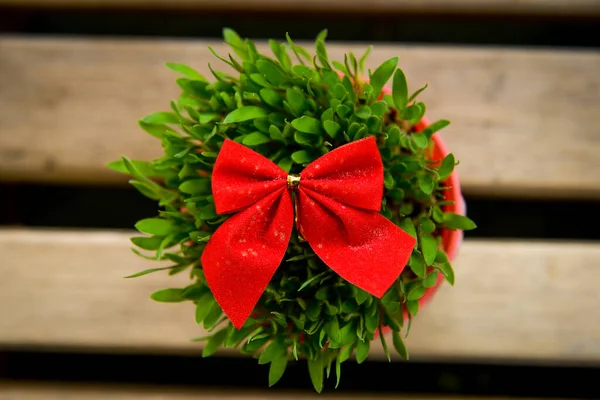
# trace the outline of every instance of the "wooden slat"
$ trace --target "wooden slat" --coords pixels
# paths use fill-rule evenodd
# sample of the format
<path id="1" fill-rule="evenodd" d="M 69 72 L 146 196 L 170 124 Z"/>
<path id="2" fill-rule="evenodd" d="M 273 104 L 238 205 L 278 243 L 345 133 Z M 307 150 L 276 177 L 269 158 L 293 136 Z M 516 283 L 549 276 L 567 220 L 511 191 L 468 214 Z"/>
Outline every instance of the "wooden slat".
<path id="1" fill-rule="evenodd" d="M 453 122 L 443 135 L 461 161 L 459 169 L 466 194 L 600 198 L 600 160 L 598 156 L 600 116 L 600 53 L 589 51 L 563 51 L 422 47 L 377 45 L 371 58 L 371 67 L 392 56 L 400 56 L 413 90 L 427 82 L 431 85 L 423 96 L 431 119 L 448 118 Z M 136 124 L 137 119 L 155 111 L 169 109 L 169 100 L 177 96 L 176 75 L 163 66 L 165 61 L 189 63 L 208 75 L 206 63 L 217 64 L 207 50 L 209 43 L 220 53 L 227 53 L 225 47 L 215 42 L 156 40 L 103 40 L 2 37 L 0 41 L 0 175 L 4 180 L 91 183 L 125 182 L 125 178 L 106 169 L 104 165 L 124 154 L 136 159 L 150 159 L 162 153 L 159 141 L 140 130 Z M 331 44 L 331 57 L 339 60 L 343 51 L 362 51 L 364 46 L 353 44 Z"/>
<path id="2" fill-rule="evenodd" d="M 586 16 L 600 15 L 600 4 L 595 0 L 536 0 L 532 1 L 510 0 L 378 0 L 368 2 L 361 0 L 277 0 L 223 0 L 219 1 L 207 0 L 49 0 L 0 0 L 0 5 L 24 7 L 37 7 L 58 8 L 67 7 L 100 9 L 105 8 L 170 9 L 220 10 L 237 11 L 257 11 L 354 12 L 373 14 L 382 13 L 399 13 L 414 12 L 418 13 L 485 14 Z"/>
<path id="3" fill-rule="evenodd" d="M 224 391 L 202 388 L 197 390 L 189 389 L 180 389 L 176 387 L 154 386 L 136 386 L 53 384 L 26 383 L 18 382 L 0 382 L 0 399 L 5 400 L 142 400 L 161 400 L 166 399 L 177 400 L 303 400 L 321 398 L 336 400 L 367 400 L 376 398 L 383 400 L 458 400 L 466 398 L 451 396 L 436 396 L 394 395 L 378 393 L 374 394 L 365 393 L 356 395 L 324 394 L 318 395 L 307 390 L 290 392 L 268 390 L 260 391 L 246 390 L 242 392 L 230 390 Z M 470 396 L 465 399 L 473 400 L 501 400 L 506 397 L 476 397 Z M 513 400 L 526 400 L 512 397 Z"/>
<path id="4" fill-rule="evenodd" d="M 0 302 L 3 311 L 0 320 L 0 345 L 25 346 L 59 346 L 116 351 L 197 352 L 201 345 L 188 342 L 191 338 L 203 336 L 205 332 L 194 324 L 193 304 L 160 304 L 147 298 L 153 291 L 168 287 L 180 287 L 188 282 L 186 274 L 172 277 L 159 273 L 129 280 L 122 277 L 158 264 L 138 258 L 128 250 L 129 232 L 57 231 L 0 229 L 0 277 Z M 600 308 L 600 292 L 596 289 L 600 276 L 600 245 L 587 243 L 515 242 L 471 241 L 466 241 L 456 264 L 457 283 L 455 287 L 444 286 L 430 304 L 415 321 L 408 342 L 413 359 L 438 358 L 478 358 L 502 360 L 583 361 L 600 362 L 600 320 L 596 317 Z M 376 349 L 373 357 L 382 359 L 381 349 Z"/>

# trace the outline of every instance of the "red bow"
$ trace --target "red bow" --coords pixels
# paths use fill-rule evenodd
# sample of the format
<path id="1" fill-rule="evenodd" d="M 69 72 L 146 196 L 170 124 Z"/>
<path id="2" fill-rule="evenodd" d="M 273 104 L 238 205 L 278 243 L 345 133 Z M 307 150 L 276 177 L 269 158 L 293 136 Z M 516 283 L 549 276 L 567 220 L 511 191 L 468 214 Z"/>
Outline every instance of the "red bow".
<path id="1" fill-rule="evenodd" d="M 295 190 L 297 229 L 321 260 L 344 279 L 376 297 L 381 297 L 398 277 L 407 263 L 416 240 L 379 213 L 383 192 L 383 165 L 374 137 L 369 137 L 337 148 L 308 165 L 298 177 L 290 176 L 273 162 L 244 146 L 229 140 L 225 140 L 215 164 L 212 181 L 212 188 L 217 214 L 236 213 L 219 227 L 209 241 L 202 255 L 202 265 L 207 282 L 216 300 L 236 328 L 241 328 L 255 306 L 284 257 L 292 231 L 294 220 L 294 206 L 290 190 Z"/>

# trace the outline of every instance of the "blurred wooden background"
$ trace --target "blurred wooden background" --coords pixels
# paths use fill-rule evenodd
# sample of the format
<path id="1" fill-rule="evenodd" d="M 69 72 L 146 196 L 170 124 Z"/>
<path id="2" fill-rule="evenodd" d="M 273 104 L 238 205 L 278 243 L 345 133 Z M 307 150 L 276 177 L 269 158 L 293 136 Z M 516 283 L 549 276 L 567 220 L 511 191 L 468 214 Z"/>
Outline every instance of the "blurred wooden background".
<path id="1" fill-rule="evenodd" d="M 221 398 L 246 400 L 278 398 L 300 400 L 312 396 L 304 365 L 289 371 L 279 390 L 266 390 L 266 370 L 224 351 L 213 361 L 200 359 L 201 345 L 188 340 L 203 335 L 186 304 L 165 305 L 148 299 L 153 290 L 184 283 L 186 276 L 171 278 L 158 274 L 127 281 L 121 278 L 149 266 L 130 252 L 128 242 L 134 220 L 155 214 L 155 206 L 127 186 L 126 178 L 104 167 L 123 153 L 133 159 L 147 159 L 161 154 L 160 143 L 137 128 L 136 121 L 148 113 L 169 108 L 169 100 L 178 94 L 174 74 L 163 66 L 166 61 L 186 63 L 207 74 L 208 45 L 225 54 L 219 30 L 228 25 L 263 44 L 266 37 L 283 39 L 286 29 L 301 42 L 330 27 L 330 58 L 374 44 L 370 66 L 397 55 L 413 89 L 429 83 L 423 96 L 431 119 L 446 118 L 453 122 L 442 135 L 461 162 L 459 169 L 469 210 L 481 229 L 468 235 L 456 264 L 457 287 L 444 287 L 415 323 L 408 342 L 413 362 L 384 364 L 381 348 L 375 349 L 367 364 L 351 367 L 334 398 L 459 398 L 463 396 L 600 397 L 600 391 L 586 388 L 600 372 L 600 241 L 597 225 L 600 221 L 600 52 L 600 0 L 490 0 L 267 1 L 149 0 L 0 0 L 0 367 L 0 399 L 154 399 Z"/>

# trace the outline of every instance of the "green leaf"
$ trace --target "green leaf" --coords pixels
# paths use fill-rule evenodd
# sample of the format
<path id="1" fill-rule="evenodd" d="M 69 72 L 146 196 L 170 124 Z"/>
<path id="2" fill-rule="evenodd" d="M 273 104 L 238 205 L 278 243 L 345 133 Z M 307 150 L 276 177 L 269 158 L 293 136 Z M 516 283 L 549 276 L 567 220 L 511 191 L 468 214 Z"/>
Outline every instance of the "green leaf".
<path id="1" fill-rule="evenodd" d="M 351 112 L 351 110 L 348 106 L 341 104 L 335 108 L 337 109 L 335 110 L 338 116 L 343 119 L 344 118 Z"/>
<path id="2" fill-rule="evenodd" d="M 332 120 L 327 120 L 322 123 L 325 129 L 325 130 L 332 138 L 336 138 L 337 134 L 338 133 L 340 129 L 340 125 L 336 122 Z"/>
<path id="3" fill-rule="evenodd" d="M 255 106 L 247 106 L 240 108 L 236 109 L 227 115 L 223 121 L 224 124 L 231 123 L 236 123 L 254 119 L 268 116 L 268 112 L 263 108 Z"/>
<path id="4" fill-rule="evenodd" d="M 364 119 L 368 119 L 371 115 L 371 108 L 365 105 L 356 110 L 355 113 L 355 115 L 359 118 Z"/>
<path id="5" fill-rule="evenodd" d="M 259 357 L 258 364 L 265 364 L 271 362 L 278 357 L 282 355 L 286 354 L 286 350 L 287 348 L 284 341 L 283 337 L 279 337 L 279 338 L 271 342 L 265 349 Z"/>
<path id="6" fill-rule="evenodd" d="M 209 292 L 204 294 L 203 294 L 197 302 L 195 314 L 195 319 L 197 324 L 201 324 L 206 318 L 211 311 L 213 307 L 218 307 L 218 306 L 212 294 Z"/>
<path id="7" fill-rule="evenodd" d="M 319 353 L 317 360 L 311 359 L 308 360 L 308 368 L 311 381 L 315 389 L 319 393 L 321 393 L 323 386 L 323 366 L 321 356 Z"/>
<path id="8" fill-rule="evenodd" d="M 290 157 L 285 157 L 278 162 L 278 166 L 284 170 L 285 171 L 289 173 L 291 169 L 293 163 Z"/>
<path id="9" fill-rule="evenodd" d="M 342 357 L 341 352 L 336 359 L 336 384 L 335 389 L 336 387 L 336 390 L 339 385 L 341 377 L 341 367 Z"/>
<path id="10" fill-rule="evenodd" d="M 422 132 L 429 138 L 436 132 L 442 129 L 450 124 L 450 122 L 446 120 L 439 120 L 425 128 Z"/>
<path id="11" fill-rule="evenodd" d="M 406 347 L 399 333 L 395 331 L 392 333 L 393 337 L 393 343 L 394 347 L 397 352 L 403 359 L 407 360 L 409 359 L 409 355 Z"/>
<path id="12" fill-rule="evenodd" d="M 358 305 L 360 305 L 364 303 L 369 297 L 370 296 L 368 293 L 361 289 L 357 287 L 355 289 L 355 298 L 357 302 Z"/>
<path id="13" fill-rule="evenodd" d="M 298 164 L 304 164 L 313 161 L 313 157 L 311 153 L 309 151 L 305 150 L 300 150 L 293 153 L 292 153 L 291 157 L 294 162 Z"/>
<path id="14" fill-rule="evenodd" d="M 413 252 L 409 260 L 409 265 L 412 271 L 420 278 L 424 278 L 426 274 L 426 267 L 422 257 L 420 253 Z"/>
<path id="15" fill-rule="evenodd" d="M 221 346 L 225 340 L 227 336 L 229 327 L 227 327 L 220 330 L 211 337 L 209 339 L 207 343 L 202 352 L 202 357 L 208 357 L 215 353 Z"/>
<path id="16" fill-rule="evenodd" d="M 278 127 L 274 125 L 270 125 L 268 129 L 271 139 L 278 141 L 285 142 L 285 139 L 282 134 Z"/>
<path id="17" fill-rule="evenodd" d="M 455 277 L 453 269 L 450 263 L 448 262 L 444 263 L 436 264 L 436 266 L 444 275 L 447 281 L 452 285 L 454 285 L 455 281 Z"/>
<path id="18" fill-rule="evenodd" d="M 369 45 L 361 57 L 359 61 L 359 67 L 361 74 L 364 73 L 365 67 L 365 62 L 372 50 L 372 46 L 370 45 Z"/>
<path id="19" fill-rule="evenodd" d="M 406 303 L 406 307 L 410 315 L 416 316 L 418 314 L 419 308 L 419 302 L 415 300 L 416 301 L 407 301 Z M 409 322 L 410 324 L 410 319 Z"/>
<path id="20" fill-rule="evenodd" d="M 370 105 L 371 113 L 372 115 L 380 117 L 384 116 L 384 115 L 388 109 L 388 105 L 383 101 L 378 101 Z"/>
<path id="21" fill-rule="evenodd" d="M 299 131 L 315 134 L 319 135 L 323 133 L 321 122 L 317 119 L 307 116 L 303 116 L 303 117 L 295 119 L 291 122 L 292 127 Z"/>
<path id="22" fill-rule="evenodd" d="M 159 176 L 159 174 L 152 166 L 149 162 L 140 160 L 128 160 L 138 173 L 145 177 Z M 131 174 L 131 173 L 125 164 L 125 158 L 120 160 L 111 162 L 107 164 L 107 167 L 113 170 L 118 172 L 127 174 Z"/>
<path id="23" fill-rule="evenodd" d="M 407 300 L 409 301 L 416 300 L 420 299 L 424 294 L 425 292 L 425 288 L 419 285 L 415 285 L 409 292 L 407 296 Z"/>
<path id="24" fill-rule="evenodd" d="M 417 147 L 421 149 L 425 149 L 428 145 L 429 144 L 427 136 L 422 133 L 415 133 L 411 135 L 411 137 L 413 141 L 417 146 Z"/>
<path id="25" fill-rule="evenodd" d="M 386 141 L 386 147 L 390 148 L 398 146 L 400 143 L 400 137 L 401 133 L 400 128 L 395 125 L 390 126 L 387 131 L 388 137 Z"/>
<path id="26" fill-rule="evenodd" d="M 404 218 L 398 225 L 399 227 L 414 238 L 417 238 L 417 234 L 414 225 L 411 220 L 410 218 Z"/>
<path id="27" fill-rule="evenodd" d="M 144 117 L 141 121 L 147 124 L 161 125 L 164 124 L 179 124 L 180 119 L 175 113 L 171 112 L 157 112 Z"/>
<path id="28" fill-rule="evenodd" d="M 434 270 L 428 274 L 422 282 L 424 287 L 426 288 L 430 288 L 434 286 L 437 282 L 437 278 L 439 274 L 438 270 Z"/>
<path id="29" fill-rule="evenodd" d="M 434 183 L 435 185 L 434 179 L 431 174 L 427 173 L 428 172 L 424 172 L 418 175 L 418 181 L 419 187 L 425 194 L 430 195 L 432 192 L 434 188 Z"/>
<path id="30" fill-rule="evenodd" d="M 374 316 L 368 313 L 365 316 L 365 326 L 369 332 L 374 333 L 377 328 L 379 324 L 379 313 L 375 312 Z"/>
<path id="31" fill-rule="evenodd" d="M 373 89 L 373 93 L 376 97 L 380 94 L 383 87 L 387 82 L 390 78 L 394 72 L 398 63 L 398 57 L 394 57 L 386 61 L 379 66 L 373 73 L 370 78 L 370 84 Z"/>
<path id="32" fill-rule="evenodd" d="M 394 188 L 395 181 L 392 175 L 389 171 L 385 171 L 384 176 L 384 185 L 386 189 L 390 190 Z"/>
<path id="33" fill-rule="evenodd" d="M 170 267 L 153 268 L 149 269 L 124 277 L 127 278 L 133 278 L 138 277 L 149 274 L 155 272 L 165 270 L 173 269 L 175 267 L 173 266 L 168 266 Z"/>
<path id="34" fill-rule="evenodd" d="M 344 64 L 334 60 L 331 63 L 334 67 L 343 73 L 347 75 L 349 74 L 349 72 Z"/>
<path id="35" fill-rule="evenodd" d="M 269 370 L 269 387 L 273 386 L 280 380 L 283 375 L 285 371 L 287 366 L 288 360 L 287 354 L 284 354 L 277 357 L 271 362 Z"/>
<path id="36" fill-rule="evenodd" d="M 453 213 L 444 213 L 443 222 L 446 227 L 450 229 L 471 230 L 477 227 L 475 223 L 470 219 L 468 217 Z"/>
<path id="37" fill-rule="evenodd" d="M 426 84 L 411 95 L 408 100 L 409 103 L 413 101 L 416 97 L 428 87 L 428 86 L 427 82 Z"/>
<path id="38" fill-rule="evenodd" d="M 178 230 L 176 225 L 173 221 L 157 218 L 149 218 L 138 221 L 135 225 L 135 228 L 140 232 L 152 235 L 161 236 L 165 236 L 174 233 Z"/>
<path id="39" fill-rule="evenodd" d="M 446 180 L 451 174 L 453 171 L 456 163 L 455 160 L 454 155 L 451 153 L 445 157 L 440 166 L 438 170 L 439 178 L 440 181 Z"/>
<path id="40" fill-rule="evenodd" d="M 264 88 L 259 91 L 261 97 L 264 101 L 264 102 L 273 107 L 279 107 L 281 106 L 284 99 L 277 91 L 270 88 Z"/>
<path id="41" fill-rule="evenodd" d="M 419 122 L 423 117 L 425 113 L 426 109 L 425 104 L 421 102 L 414 104 L 403 109 L 400 114 L 401 118 L 406 120 L 413 124 Z"/>
<path id="42" fill-rule="evenodd" d="M 259 132 L 255 132 L 245 136 L 243 140 L 243 144 L 247 146 L 256 146 L 267 143 L 271 141 L 271 138 Z"/>
<path id="43" fill-rule="evenodd" d="M 299 114 L 303 111 L 306 100 L 304 96 L 300 91 L 289 88 L 286 91 L 286 98 L 289 104 L 294 111 Z"/>
<path id="44" fill-rule="evenodd" d="M 435 231 L 436 229 L 435 223 L 429 219 L 422 219 L 420 222 L 419 228 L 422 233 L 431 233 Z"/>
<path id="45" fill-rule="evenodd" d="M 203 322 L 203 327 L 206 329 L 212 329 L 217 322 L 222 314 L 222 309 L 216 303 L 211 308 L 208 314 L 205 318 Z"/>
<path id="46" fill-rule="evenodd" d="M 437 242 L 433 235 L 425 234 L 420 237 L 420 245 L 421 249 L 426 265 L 428 266 L 432 265 L 435 260 L 437 252 Z"/>
<path id="47" fill-rule="evenodd" d="M 404 73 L 399 67 L 394 74 L 393 80 L 392 95 L 395 106 L 400 110 L 404 108 L 408 101 L 408 90 L 406 78 Z"/>
<path id="48" fill-rule="evenodd" d="M 248 56 L 244 42 L 238 34 L 233 30 L 229 28 L 224 28 L 222 32 L 225 42 L 231 46 L 234 51 L 242 60 L 247 60 Z"/>
<path id="49" fill-rule="evenodd" d="M 361 364 L 368 356 L 369 355 L 370 343 L 368 340 L 363 341 L 358 341 L 356 351 L 356 359 L 357 363 Z"/>
<path id="50" fill-rule="evenodd" d="M 150 296 L 152 300 L 160 302 L 181 302 L 186 300 L 182 295 L 184 289 L 176 288 L 170 288 L 168 289 L 163 289 L 155 292 Z"/>
<path id="51" fill-rule="evenodd" d="M 256 62 L 255 66 L 269 83 L 275 86 L 279 86 L 283 84 L 288 81 L 288 78 L 284 71 L 272 61 L 267 59 L 261 59 Z"/>
<path id="52" fill-rule="evenodd" d="M 153 136 L 158 138 L 162 138 L 170 129 L 165 125 L 161 124 L 150 124 L 140 120 L 139 122 L 138 120 L 138 125 L 145 131 Z"/>
<path id="53" fill-rule="evenodd" d="M 201 124 L 206 124 L 213 121 L 220 119 L 220 114 L 215 113 L 211 112 L 199 112 L 198 115 L 198 122 Z"/>
<path id="54" fill-rule="evenodd" d="M 433 208 L 432 216 L 435 222 L 440 223 L 444 222 L 443 221 L 443 212 L 438 205 Z"/>
<path id="55" fill-rule="evenodd" d="M 234 347 L 238 345 L 251 333 L 255 326 L 250 326 L 249 327 L 247 323 L 246 326 L 242 327 L 240 330 L 233 328 L 231 333 L 228 336 L 225 342 L 225 347 Z"/>
<path id="56" fill-rule="evenodd" d="M 342 337 L 337 317 L 334 316 L 334 317 L 325 324 L 325 329 L 327 333 L 331 340 L 335 342 L 340 343 L 342 342 Z"/>
<path id="57" fill-rule="evenodd" d="M 172 70 L 188 78 L 193 80 L 206 81 L 206 78 L 202 76 L 202 75 L 192 68 L 186 65 L 177 63 L 173 63 L 167 62 L 165 65 Z"/>
<path id="58" fill-rule="evenodd" d="M 385 355 L 388 360 L 388 362 L 391 362 L 391 358 L 386 339 L 385 340 L 385 335 L 383 334 L 382 327 L 383 326 L 379 325 L 379 335 L 383 350 Z"/>
<path id="59" fill-rule="evenodd" d="M 162 237 L 133 237 L 129 239 L 133 242 L 133 244 L 145 250 L 157 250 L 159 247 L 163 239 Z"/>
<path id="60" fill-rule="evenodd" d="M 316 41 L 316 49 L 319 60 L 324 68 L 332 69 L 330 64 L 329 61 L 326 47 L 324 42 L 324 38 L 318 38 Z"/>
<path id="61" fill-rule="evenodd" d="M 179 189 L 183 193 L 196 195 L 199 194 L 211 194 L 211 181 L 207 179 L 193 179 L 185 181 L 180 184 Z"/>
<path id="62" fill-rule="evenodd" d="M 303 283 L 298 290 L 299 291 L 300 291 L 309 285 L 313 282 L 320 278 L 324 275 L 326 271 L 325 271 L 315 275 Z"/>

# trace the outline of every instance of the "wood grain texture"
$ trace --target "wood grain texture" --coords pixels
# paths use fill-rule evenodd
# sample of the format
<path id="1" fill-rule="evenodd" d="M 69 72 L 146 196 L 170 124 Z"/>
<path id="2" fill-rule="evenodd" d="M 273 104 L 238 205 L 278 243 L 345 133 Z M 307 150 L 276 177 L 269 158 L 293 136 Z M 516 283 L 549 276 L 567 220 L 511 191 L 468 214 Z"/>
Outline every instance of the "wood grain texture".
<path id="1" fill-rule="evenodd" d="M 153 291 L 169 287 L 181 287 L 188 282 L 186 274 L 170 277 L 159 272 L 131 280 L 122 277 L 159 264 L 141 259 L 130 252 L 128 242 L 129 232 L 59 231 L 2 229 L 0 233 L 1 274 L 0 287 L 0 346 L 53 346 L 129 352 L 199 352 L 202 345 L 188 342 L 192 338 L 203 336 L 205 332 L 195 325 L 192 303 L 167 304 L 154 302 L 148 298 Z M 457 280 L 455 288 L 445 285 L 415 321 L 407 343 L 413 359 L 434 359 L 533 360 L 548 362 L 600 362 L 600 321 L 597 317 L 600 301 L 597 283 L 600 279 L 600 245 L 591 243 L 466 241 L 455 264 Z M 376 345 L 372 358 L 383 359 L 381 348 Z M 236 354 L 224 350 L 223 354 Z"/>
<path id="2" fill-rule="evenodd" d="M 423 95 L 431 119 L 449 118 L 452 122 L 442 135 L 461 162 L 459 170 L 466 194 L 600 198 L 600 131 L 600 73 L 600 53 L 593 51 L 560 51 L 377 45 L 371 58 L 371 68 L 389 57 L 399 56 L 413 90 L 428 82 L 430 88 Z M 221 53 L 227 53 L 225 47 L 216 42 L 158 40 L 103 40 L 2 37 L 0 41 L 0 175 L 4 180 L 91 183 L 125 182 L 125 177 L 107 170 L 104 165 L 124 154 L 135 159 L 149 159 L 161 154 L 160 142 L 137 128 L 136 120 L 152 112 L 169 109 L 169 100 L 177 97 L 176 75 L 162 64 L 166 61 L 182 62 L 196 67 L 208 76 L 207 63 L 217 64 L 207 48 L 210 43 Z M 359 44 L 334 43 L 330 49 L 330 58 L 341 59 L 343 51 L 354 50 L 361 52 L 365 47 Z"/>
<path id="3" fill-rule="evenodd" d="M 488 0 L 484 1 L 478 0 L 376 0 L 367 2 L 363 0 L 330 0 L 326 1 L 316 0 L 224 0 L 218 1 L 208 0 L 22 0 L 0 0 L 0 5 L 24 7 L 63 8 L 86 8 L 165 9 L 246 11 L 329 12 L 358 12 L 370 14 L 417 12 L 415 13 L 484 14 L 536 15 L 583 16 L 600 15 L 600 3 L 596 0 Z"/>
<path id="4" fill-rule="evenodd" d="M 167 399 L 174 400 L 298 400 L 316 399 L 349 400 L 368 400 L 376 398 L 383 400 L 458 400 L 462 399 L 477 400 L 499 400 L 508 399 L 508 397 L 475 397 L 396 395 L 377 393 L 372 394 L 366 393 L 353 395 L 325 394 L 319 394 L 313 393 L 308 390 L 291 392 L 267 390 L 262 391 L 250 390 L 238 391 L 230 390 L 224 391 L 202 388 L 195 390 L 164 386 L 116 385 L 50 384 L 11 382 L 0 382 L 0 400 L 7 400 L 163 400 Z M 517 398 L 511 397 L 512 400 L 526 400 Z"/>

